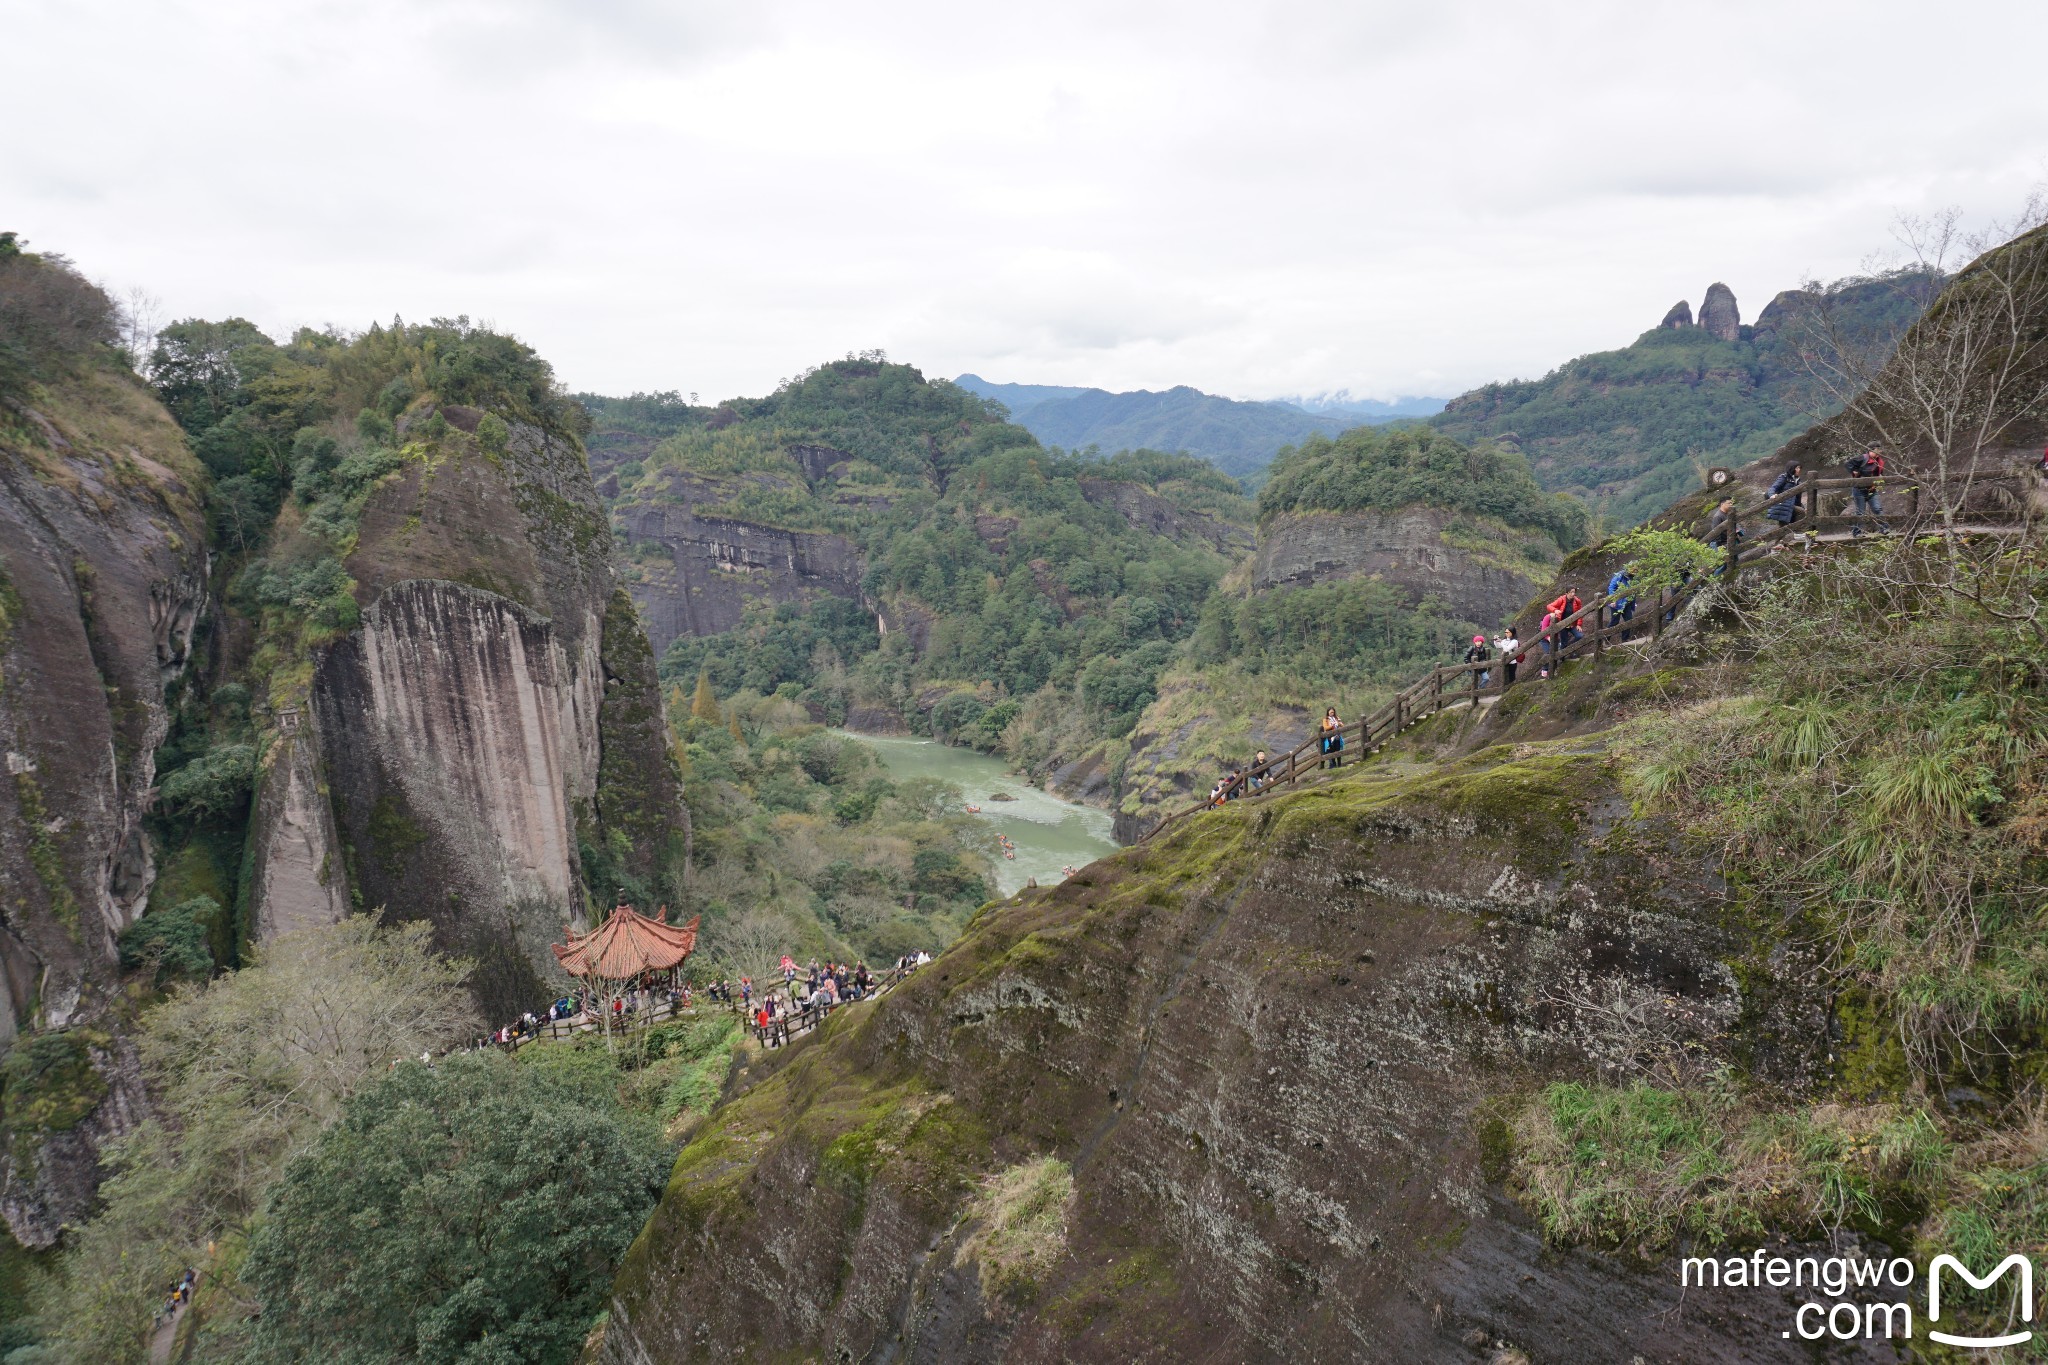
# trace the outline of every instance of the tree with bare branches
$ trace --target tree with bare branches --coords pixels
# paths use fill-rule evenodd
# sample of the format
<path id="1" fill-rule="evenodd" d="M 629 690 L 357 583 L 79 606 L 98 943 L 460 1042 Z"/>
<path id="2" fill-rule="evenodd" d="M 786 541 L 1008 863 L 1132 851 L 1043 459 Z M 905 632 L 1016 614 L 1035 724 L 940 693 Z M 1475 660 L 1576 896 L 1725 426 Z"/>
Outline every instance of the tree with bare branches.
<path id="1" fill-rule="evenodd" d="M 1836 286 L 1811 284 L 1791 330 L 1801 365 L 1840 412 L 1787 451 L 1818 467 L 1875 446 L 1885 451 L 1896 471 L 1911 474 L 1920 484 L 1918 512 L 1937 527 L 1952 553 L 1971 511 L 1988 497 L 2025 497 L 2020 451 L 2041 440 L 2048 411 L 2048 201 L 2036 194 L 2014 218 L 1975 231 L 1966 228 L 1958 211 L 1901 220 L 1897 233 L 1907 260 L 1889 274 L 1907 287 L 1945 276 L 1958 260 L 1969 260 L 1893 348 L 1850 336 Z"/>

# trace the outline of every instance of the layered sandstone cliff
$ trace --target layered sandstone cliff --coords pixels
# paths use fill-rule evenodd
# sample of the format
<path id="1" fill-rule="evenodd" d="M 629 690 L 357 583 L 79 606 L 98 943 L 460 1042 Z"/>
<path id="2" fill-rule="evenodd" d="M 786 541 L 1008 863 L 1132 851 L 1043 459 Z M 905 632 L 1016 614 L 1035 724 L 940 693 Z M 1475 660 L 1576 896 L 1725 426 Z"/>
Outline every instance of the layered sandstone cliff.
<path id="1" fill-rule="evenodd" d="M 657 680 L 639 623 L 618 590 L 609 531 L 580 446 L 570 434 L 515 425 L 503 451 L 483 451 L 465 437 L 479 414 L 450 409 L 455 421 L 428 458 L 410 460 L 371 495 L 349 567 L 362 608 L 360 624 L 314 659 L 305 729 L 277 740 L 258 792 L 250 921 L 261 937 L 359 906 L 434 922 L 440 944 L 479 963 L 475 986 L 487 1011 L 516 1012 L 540 997 L 552 960 L 545 947 L 585 914 L 583 850 L 616 829 L 625 839 L 624 869 L 645 879 L 665 865 L 687 819 L 659 719 Z M 407 419 L 411 430 L 425 430 L 435 410 L 425 402 Z"/>
<path id="2" fill-rule="evenodd" d="M 1750 1361 L 1809 1358 L 1776 1330 L 1790 1308 L 1777 1293 L 1683 1291 L 1667 1268 L 1549 1246 L 1508 1189 L 1499 1098 L 1560 1077 L 1616 1078 L 1661 1055 L 1687 1055 L 1796 1088 L 1824 1069 L 1828 1037 L 1811 986 L 1818 964 L 1772 937 L 1667 829 L 1634 818 L 1596 736 L 1481 748 L 1438 768 L 1396 763 L 1331 786 L 1216 815 L 986 914 L 959 945 L 878 1006 L 836 1021 L 818 1038 L 761 1063 L 682 1155 L 665 1199 L 622 1271 L 599 1359 L 636 1365 L 749 1355 L 946 1362 L 1133 1359 L 1492 1361 L 1513 1350 L 1532 1360 Z M 1056 1240 L 1024 1276 L 988 1262 L 986 1177 L 1048 1157 L 1070 1164 L 1075 1189 Z"/>
<path id="3" fill-rule="evenodd" d="M 1458 619 L 1487 623 L 1503 622 L 1522 607 L 1554 568 L 1560 555 L 1528 537 L 1517 537 L 1505 527 L 1479 524 L 1474 518 L 1426 505 L 1391 510 L 1369 509 L 1351 512 L 1294 512 L 1278 514 L 1261 527 L 1250 576 L 1250 590 L 1257 592 L 1363 577 L 1379 577 L 1403 589 L 1417 601 L 1434 596 Z M 1536 546 L 1539 559 L 1520 554 L 1513 547 L 1523 539 Z"/>
<path id="4" fill-rule="evenodd" d="M 852 540 L 832 532 L 787 528 L 720 512 L 745 484 L 802 495 L 800 481 L 776 475 L 710 477 L 671 468 L 662 472 L 658 489 L 645 490 L 615 505 L 618 532 L 635 549 L 630 589 L 657 656 L 677 637 L 711 635 L 737 627 L 748 604 L 808 603 L 824 595 L 860 599 L 864 560 Z M 826 478 L 849 457 L 825 447 L 799 445 L 790 450 L 813 482 Z"/>

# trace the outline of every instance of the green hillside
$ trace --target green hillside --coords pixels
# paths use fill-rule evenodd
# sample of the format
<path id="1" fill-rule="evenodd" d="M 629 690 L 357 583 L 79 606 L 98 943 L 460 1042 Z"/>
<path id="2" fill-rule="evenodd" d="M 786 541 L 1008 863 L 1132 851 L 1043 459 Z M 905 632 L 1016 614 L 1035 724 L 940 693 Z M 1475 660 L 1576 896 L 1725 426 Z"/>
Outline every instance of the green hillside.
<path id="1" fill-rule="evenodd" d="M 1466 442 L 1486 437 L 1519 447 L 1544 487 L 1580 495 L 1615 526 L 1638 522 L 1697 485 L 1707 467 L 1741 465 L 1769 453 L 1835 408 L 1799 357 L 1832 344 L 1814 318 L 1811 296 L 1787 290 L 1728 341 L 1702 325 L 1658 326 L 1619 350 L 1594 353 L 1567 362 L 1540 379 L 1490 384 L 1453 400 L 1430 424 Z M 1906 272 L 1835 287 L 1828 296 L 1841 335 L 1852 347 L 1888 352 L 1898 335 L 1924 310 L 1941 280 L 1934 275 Z"/>
<path id="2" fill-rule="evenodd" d="M 1236 553 L 1247 547 L 1251 507 L 1235 481 L 1191 457 L 1132 450 L 1107 458 L 1053 452 L 968 390 L 877 359 L 846 359 L 816 369 L 765 397 L 698 408 L 662 397 L 584 398 L 594 415 L 593 456 L 616 514 L 666 505 L 746 527 L 837 537 L 859 553 L 861 608 L 843 594 L 803 603 L 753 604 L 738 628 L 675 640 L 661 663 L 664 677 L 687 684 L 703 671 L 721 695 L 778 692 L 807 702 L 836 723 L 852 712 L 897 717 L 921 731 L 995 750 L 1034 694 L 1061 699 L 1034 712 L 1040 721 L 1098 735 L 1124 733 L 1151 698 L 1153 682 Z M 647 553 L 622 530 L 629 555 Z"/>

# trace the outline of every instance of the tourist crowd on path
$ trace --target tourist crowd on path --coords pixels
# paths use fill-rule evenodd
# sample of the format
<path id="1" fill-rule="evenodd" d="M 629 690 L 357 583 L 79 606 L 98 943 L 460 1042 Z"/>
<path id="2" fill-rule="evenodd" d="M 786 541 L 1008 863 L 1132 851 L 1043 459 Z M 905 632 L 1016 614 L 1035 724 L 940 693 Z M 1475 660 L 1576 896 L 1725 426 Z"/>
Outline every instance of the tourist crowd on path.
<path id="1" fill-rule="evenodd" d="M 700 987 L 688 980 L 665 985 L 648 976 L 608 1000 L 612 1027 L 621 1028 L 647 1015 L 676 1014 L 694 1007 L 697 996 L 744 1014 L 766 1038 L 777 1021 L 791 1015 L 825 1010 L 875 995 L 881 982 L 865 963 L 813 962 L 803 969 L 785 955 L 780 968 L 781 984 L 760 992 L 750 975 L 714 979 Z M 515 1048 L 559 1023 L 576 1030 L 601 1028 L 606 1008 L 595 994 L 579 989 L 555 1000 L 539 1013 L 532 1011 L 455 1051 L 479 1051 L 490 1047 Z M 928 951 L 900 956 L 894 969 L 900 976 L 932 961 Z M 432 1053 L 421 1053 L 421 1062 L 432 1065 Z"/>
<path id="2" fill-rule="evenodd" d="M 1551 677 L 1560 654 L 1585 637 L 1581 623 L 1585 602 L 1576 587 L 1568 586 L 1544 606 L 1535 637 L 1541 679 Z M 1512 687 L 1530 651 L 1510 622 L 1491 641 L 1475 633 L 1461 659 L 1470 669 L 1474 694 L 1491 687 L 1496 665 L 1503 675 L 1503 688 Z M 1769 486 L 1767 498 L 1777 498 L 1763 516 L 1786 527 L 1816 515 L 1814 490 L 1801 491 L 1807 480 L 1802 466 L 1797 461 L 1787 464 Z M 1232 767 L 1212 785 L 1207 802 L 1213 807 L 1264 789 L 1272 777 L 1266 753 L 1261 750 L 1250 764 Z M 1602 628 L 1626 627 L 1634 621 L 1638 603 L 1630 589 L 1636 565 L 1626 564 L 1614 572 L 1607 582 L 1603 609 L 1593 623 Z M 1726 549 L 1732 537 L 1739 544 L 1747 534 L 1737 521 L 1733 497 L 1724 497 L 1714 509 L 1700 538 L 1708 545 Z M 1862 536 L 1865 517 L 1876 519 L 1879 531 L 1889 533 L 1877 484 L 1852 487 L 1852 536 Z M 1319 725 L 1320 768 L 1341 767 L 1345 729 L 1334 706 L 1327 710 Z M 1885 457 L 1879 448 L 1852 455 L 1843 466 L 1849 476 L 1859 480 L 1880 480 L 1886 473 Z M 2037 472 L 2048 478 L 2048 449 L 2044 449 Z M 1623 628 L 1618 638 L 1627 642 L 1632 631 Z M 1676 613 L 1675 605 L 1663 612 L 1667 620 Z"/>
<path id="3" fill-rule="evenodd" d="M 195 1268 L 188 1267 L 180 1279 L 172 1283 L 168 1290 L 166 1299 L 158 1310 L 157 1318 L 160 1322 L 175 1316 L 180 1309 L 190 1302 L 196 1286 L 198 1274 Z"/>

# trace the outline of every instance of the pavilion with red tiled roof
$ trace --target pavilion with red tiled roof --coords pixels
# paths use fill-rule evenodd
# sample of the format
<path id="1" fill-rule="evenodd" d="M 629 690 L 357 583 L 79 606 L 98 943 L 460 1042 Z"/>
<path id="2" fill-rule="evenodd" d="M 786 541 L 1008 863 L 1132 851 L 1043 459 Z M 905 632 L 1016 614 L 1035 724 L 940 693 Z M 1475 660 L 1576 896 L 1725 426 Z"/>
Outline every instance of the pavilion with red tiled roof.
<path id="1" fill-rule="evenodd" d="M 641 914 L 623 904 L 615 908 L 603 924 L 588 933 L 568 936 L 567 943 L 549 945 L 567 973 L 592 981 L 622 982 L 635 980 L 648 973 L 671 971 L 681 965 L 694 950 L 701 917 L 694 917 L 686 924 L 678 927 Z"/>

